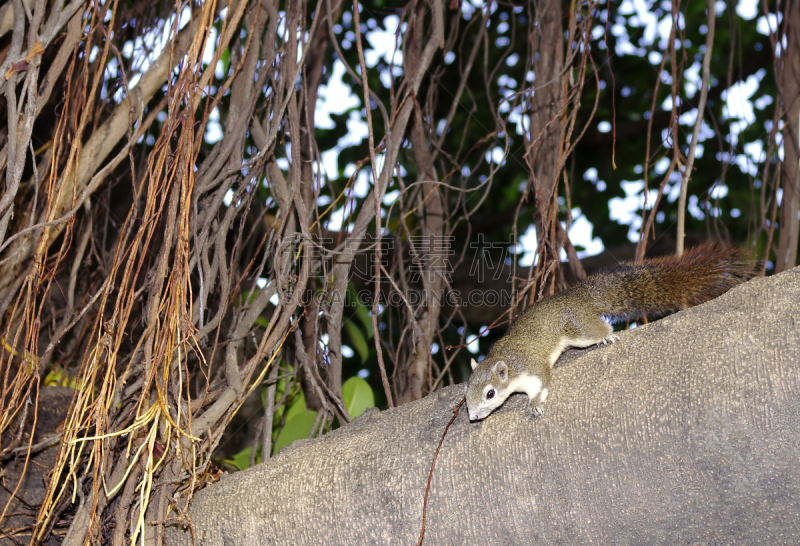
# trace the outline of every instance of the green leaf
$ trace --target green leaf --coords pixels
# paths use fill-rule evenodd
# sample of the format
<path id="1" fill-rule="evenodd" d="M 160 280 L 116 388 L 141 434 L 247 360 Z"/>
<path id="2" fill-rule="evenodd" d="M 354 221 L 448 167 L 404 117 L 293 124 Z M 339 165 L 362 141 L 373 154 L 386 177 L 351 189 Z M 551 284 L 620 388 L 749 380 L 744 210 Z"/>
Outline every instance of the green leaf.
<path id="1" fill-rule="evenodd" d="M 362 364 L 368 360 L 369 356 L 369 346 L 366 339 L 359 328 L 355 324 L 352 320 L 346 320 L 344 323 L 345 329 L 349 336 L 351 342 L 361 359 Z"/>
<path id="2" fill-rule="evenodd" d="M 316 412 L 304 409 L 287 420 L 285 426 L 279 433 L 274 446 L 274 453 L 278 453 L 281 448 L 289 445 L 296 440 L 308 438 L 317 415 Z"/>
<path id="3" fill-rule="evenodd" d="M 373 331 L 370 311 L 359 299 L 352 281 L 348 282 L 348 298 L 350 302 L 352 302 L 355 307 L 355 313 L 362 324 L 366 333 L 367 331 L 367 339 L 371 339 L 373 336 Z"/>
<path id="4" fill-rule="evenodd" d="M 284 375 L 277 380 L 276 384 L 275 401 L 279 400 L 286 390 L 287 380 Z M 261 385 L 261 395 L 262 407 L 266 408 L 266 398 L 268 386 L 268 379 L 265 378 Z M 292 372 L 293 368 L 287 364 L 282 360 L 279 365 L 280 366 L 279 375 Z M 278 422 L 282 417 L 282 412 L 286 410 L 285 406 L 280 406 L 275 412 L 275 421 Z M 278 365 L 276 362 L 273 366 Z"/>
<path id="5" fill-rule="evenodd" d="M 343 385 L 342 390 L 345 406 L 353 419 L 363 414 L 366 409 L 370 407 L 375 407 L 375 399 L 373 391 L 369 384 L 363 379 L 357 376 L 348 379 Z"/>
<path id="6" fill-rule="evenodd" d="M 241 292 L 238 299 L 238 305 L 248 305 L 252 304 L 259 295 L 259 291 L 246 291 Z"/>
<path id="7" fill-rule="evenodd" d="M 227 76 L 230 65 L 230 51 L 227 47 L 222 53 L 220 59 L 223 65 L 223 69 L 222 73 Z"/>
<path id="8" fill-rule="evenodd" d="M 252 452 L 252 446 L 250 446 L 237 453 L 230 459 L 226 459 L 224 463 L 235 467 L 240 470 L 244 470 L 250 466 L 249 460 Z M 255 460 L 255 464 L 259 464 L 261 462 L 260 445 L 259 447 L 259 451 L 256 456 Z"/>
<path id="9" fill-rule="evenodd" d="M 290 420 L 295 416 L 307 410 L 304 395 L 301 389 L 298 389 L 298 392 L 291 399 L 288 404 L 288 408 L 286 410 L 286 423 Z"/>
<path id="10" fill-rule="evenodd" d="M 373 329 L 371 316 L 370 311 L 366 307 L 359 303 L 356 309 L 356 314 L 359 319 L 364 327 L 368 338 L 373 338 Z"/>

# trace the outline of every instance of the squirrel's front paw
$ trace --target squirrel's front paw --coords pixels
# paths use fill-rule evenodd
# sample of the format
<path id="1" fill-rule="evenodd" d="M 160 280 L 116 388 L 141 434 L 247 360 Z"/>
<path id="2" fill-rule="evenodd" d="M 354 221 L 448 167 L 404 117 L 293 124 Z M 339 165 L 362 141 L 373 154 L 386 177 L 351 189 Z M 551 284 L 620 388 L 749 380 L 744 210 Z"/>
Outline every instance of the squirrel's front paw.
<path id="1" fill-rule="evenodd" d="M 533 418 L 541 417 L 543 414 L 543 406 L 541 405 L 538 405 L 534 406 L 530 406 L 529 412 L 528 413 L 528 417 Z"/>
<path id="2" fill-rule="evenodd" d="M 601 340 L 600 344 L 603 345 L 611 344 L 619 340 L 618 336 L 612 333 L 602 340 Z"/>

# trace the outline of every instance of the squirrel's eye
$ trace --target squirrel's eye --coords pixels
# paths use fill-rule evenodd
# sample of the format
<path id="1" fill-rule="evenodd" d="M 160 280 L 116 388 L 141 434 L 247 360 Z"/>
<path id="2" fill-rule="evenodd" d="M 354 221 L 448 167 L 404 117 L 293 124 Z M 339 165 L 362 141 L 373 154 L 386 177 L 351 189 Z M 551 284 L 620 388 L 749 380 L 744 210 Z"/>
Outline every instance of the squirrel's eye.
<path id="1" fill-rule="evenodd" d="M 485 395 L 487 399 L 491 399 L 494 397 L 495 393 L 494 389 L 487 391 L 486 395 Z"/>

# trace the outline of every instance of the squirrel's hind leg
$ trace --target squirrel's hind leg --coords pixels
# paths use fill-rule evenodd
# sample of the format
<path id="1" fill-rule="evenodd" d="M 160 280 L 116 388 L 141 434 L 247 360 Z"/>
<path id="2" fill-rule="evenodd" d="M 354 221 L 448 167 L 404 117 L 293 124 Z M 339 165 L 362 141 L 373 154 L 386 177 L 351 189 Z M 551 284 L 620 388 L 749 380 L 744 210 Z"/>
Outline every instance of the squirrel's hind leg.
<path id="1" fill-rule="evenodd" d="M 602 315 L 591 313 L 571 320 L 564 326 L 564 334 L 567 339 L 568 346 L 583 348 L 598 344 L 605 345 L 617 341 L 618 337 L 614 334 L 613 327 L 603 319 Z"/>

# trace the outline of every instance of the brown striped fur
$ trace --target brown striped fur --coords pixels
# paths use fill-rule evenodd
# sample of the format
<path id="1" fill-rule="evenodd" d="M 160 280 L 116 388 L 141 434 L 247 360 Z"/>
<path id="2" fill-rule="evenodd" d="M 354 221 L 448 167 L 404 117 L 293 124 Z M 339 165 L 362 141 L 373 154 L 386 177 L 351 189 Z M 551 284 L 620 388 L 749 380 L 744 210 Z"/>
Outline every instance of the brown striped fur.
<path id="1" fill-rule="evenodd" d="M 681 257 L 668 256 L 645 260 L 639 264 L 623 262 L 613 268 L 597 273 L 586 280 L 585 285 L 590 295 L 602 309 L 605 316 L 621 320 L 640 318 L 644 316 L 658 316 L 694 306 L 719 296 L 751 275 L 752 271 L 741 258 L 741 251 L 735 247 L 723 242 L 709 241 L 686 251 Z"/>

